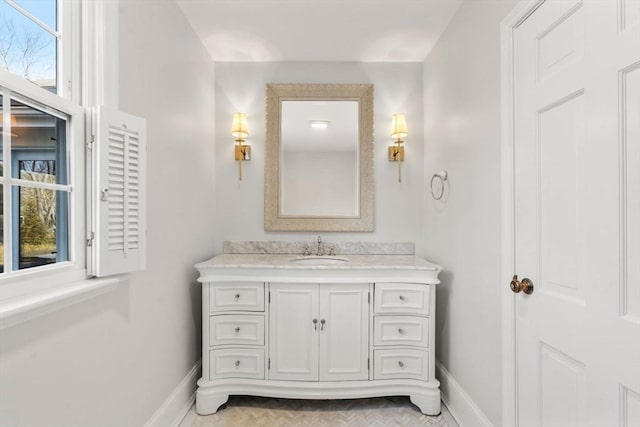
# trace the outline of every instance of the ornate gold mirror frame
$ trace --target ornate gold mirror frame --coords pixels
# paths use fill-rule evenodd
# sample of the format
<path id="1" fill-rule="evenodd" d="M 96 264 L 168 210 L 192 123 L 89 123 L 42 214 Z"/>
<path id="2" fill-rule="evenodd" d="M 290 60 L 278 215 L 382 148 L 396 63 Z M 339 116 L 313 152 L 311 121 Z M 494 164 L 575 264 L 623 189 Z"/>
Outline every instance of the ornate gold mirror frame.
<path id="1" fill-rule="evenodd" d="M 265 195 L 265 231 L 343 231 L 362 232 L 373 231 L 374 218 L 373 123 L 373 85 L 369 84 L 267 84 L 266 94 Z M 358 101 L 358 187 L 359 207 L 357 215 L 346 217 L 320 216 L 321 215 L 287 216 L 281 214 L 281 162 L 282 156 L 281 149 L 282 101 Z"/>

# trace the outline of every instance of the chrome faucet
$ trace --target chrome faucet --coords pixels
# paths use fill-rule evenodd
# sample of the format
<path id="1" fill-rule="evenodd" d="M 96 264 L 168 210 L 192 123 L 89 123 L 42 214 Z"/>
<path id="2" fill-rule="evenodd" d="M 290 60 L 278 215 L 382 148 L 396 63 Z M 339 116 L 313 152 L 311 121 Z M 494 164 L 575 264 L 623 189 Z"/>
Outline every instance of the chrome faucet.
<path id="1" fill-rule="evenodd" d="M 321 236 L 318 236 L 317 240 L 317 244 L 315 252 L 315 256 L 323 256 L 325 255 L 334 256 L 336 251 L 335 247 L 332 245 L 328 245 L 324 242 L 322 240 Z M 310 244 L 304 243 L 302 255 L 304 256 L 308 256 L 312 255 L 312 250 L 309 245 Z"/>
<path id="2" fill-rule="evenodd" d="M 325 255 L 324 254 L 324 246 L 321 237 L 322 236 L 318 236 L 317 243 L 317 248 L 316 255 L 319 256 Z"/>

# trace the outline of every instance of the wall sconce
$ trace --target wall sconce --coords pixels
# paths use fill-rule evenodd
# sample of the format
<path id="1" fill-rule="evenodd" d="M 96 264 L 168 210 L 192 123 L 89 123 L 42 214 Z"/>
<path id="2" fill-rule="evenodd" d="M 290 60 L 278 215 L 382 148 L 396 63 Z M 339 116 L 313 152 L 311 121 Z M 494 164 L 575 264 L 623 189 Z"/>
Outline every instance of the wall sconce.
<path id="1" fill-rule="evenodd" d="M 242 171 L 242 162 L 250 160 L 250 145 L 244 145 L 244 139 L 249 135 L 247 125 L 246 114 L 237 112 L 233 114 L 232 121 L 231 134 L 236 138 L 235 153 L 235 160 L 239 162 L 239 180 L 243 180 Z"/>
<path id="2" fill-rule="evenodd" d="M 404 155 L 403 138 L 408 135 L 407 129 L 406 118 L 403 113 L 399 113 L 392 116 L 392 129 L 391 136 L 396 139 L 395 145 L 388 147 L 388 160 L 394 162 L 398 162 L 398 182 L 401 182 L 401 162 L 404 161 Z"/>

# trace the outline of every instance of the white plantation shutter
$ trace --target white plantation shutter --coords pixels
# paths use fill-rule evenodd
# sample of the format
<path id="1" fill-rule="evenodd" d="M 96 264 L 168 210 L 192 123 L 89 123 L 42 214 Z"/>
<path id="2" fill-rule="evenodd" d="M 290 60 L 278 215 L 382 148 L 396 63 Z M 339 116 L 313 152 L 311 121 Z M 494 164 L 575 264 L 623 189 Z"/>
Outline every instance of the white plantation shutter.
<path id="1" fill-rule="evenodd" d="M 105 276 L 141 270 L 145 268 L 146 237 L 145 198 L 146 152 L 146 121 L 141 118 L 100 106 L 94 110 L 94 118 L 96 125 L 95 146 L 93 150 L 95 178 L 93 196 L 95 240 L 92 244 L 93 252 L 93 275 L 98 276 Z"/>

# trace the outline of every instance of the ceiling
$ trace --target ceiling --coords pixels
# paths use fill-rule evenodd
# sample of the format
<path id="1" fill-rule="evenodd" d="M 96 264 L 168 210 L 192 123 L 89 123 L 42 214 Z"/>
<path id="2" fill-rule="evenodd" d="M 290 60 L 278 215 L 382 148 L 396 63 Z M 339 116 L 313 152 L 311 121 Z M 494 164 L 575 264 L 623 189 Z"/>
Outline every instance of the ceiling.
<path id="1" fill-rule="evenodd" d="M 422 62 L 446 27 L 462 0 L 176 0 L 179 6 L 215 62 L 254 61 L 259 62 L 278 61 L 399 62 Z"/>

